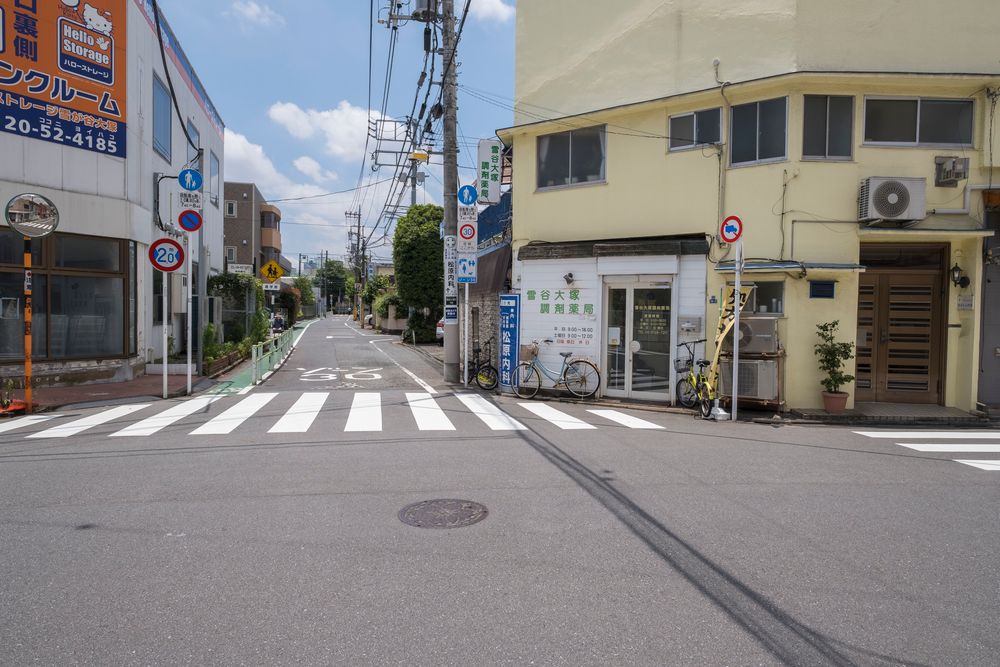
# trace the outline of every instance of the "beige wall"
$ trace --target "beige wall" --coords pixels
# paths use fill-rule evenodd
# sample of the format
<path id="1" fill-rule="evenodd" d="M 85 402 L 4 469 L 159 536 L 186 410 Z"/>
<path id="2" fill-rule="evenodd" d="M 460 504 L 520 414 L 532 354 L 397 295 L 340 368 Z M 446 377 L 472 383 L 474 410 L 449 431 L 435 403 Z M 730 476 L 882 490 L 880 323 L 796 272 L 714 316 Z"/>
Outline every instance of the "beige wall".
<path id="1" fill-rule="evenodd" d="M 768 0 L 631 0 L 624 2 L 580 2 L 576 0 L 529 0 L 518 4 L 516 38 L 516 125 L 717 87 L 713 59 L 719 59 L 721 80 L 737 83 L 797 71 L 972 73 L 1000 73 L 996 33 L 1000 20 L 1000 2 L 987 0 Z"/>

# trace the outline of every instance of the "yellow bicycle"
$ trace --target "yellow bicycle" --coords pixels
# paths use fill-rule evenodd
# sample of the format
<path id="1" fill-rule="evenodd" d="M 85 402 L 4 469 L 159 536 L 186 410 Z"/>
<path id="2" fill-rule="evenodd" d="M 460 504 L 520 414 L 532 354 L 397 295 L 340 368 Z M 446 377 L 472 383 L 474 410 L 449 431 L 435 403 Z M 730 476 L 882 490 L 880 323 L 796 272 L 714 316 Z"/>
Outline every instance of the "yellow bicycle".
<path id="1" fill-rule="evenodd" d="M 674 363 L 676 372 L 688 374 L 678 380 L 676 388 L 677 399 L 679 404 L 687 408 L 693 408 L 697 405 L 703 418 L 709 418 L 716 395 L 717 374 L 716 367 L 712 362 L 706 359 L 699 359 L 695 365 L 695 345 L 706 342 L 706 338 L 695 341 L 681 342 L 677 347 L 684 347 L 688 353 L 686 358 L 677 357 Z M 710 370 L 706 372 L 705 368 L 710 366 Z M 697 371 L 693 368 L 697 365 Z"/>

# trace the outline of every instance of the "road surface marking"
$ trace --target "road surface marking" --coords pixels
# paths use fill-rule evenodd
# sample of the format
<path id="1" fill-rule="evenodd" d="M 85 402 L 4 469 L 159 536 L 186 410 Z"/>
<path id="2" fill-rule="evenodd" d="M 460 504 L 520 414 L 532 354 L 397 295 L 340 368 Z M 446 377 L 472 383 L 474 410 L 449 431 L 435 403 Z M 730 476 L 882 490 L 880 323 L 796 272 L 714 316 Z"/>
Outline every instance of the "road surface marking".
<path id="1" fill-rule="evenodd" d="M 63 438 L 75 435 L 85 430 L 105 423 L 148 407 L 152 404 L 137 404 L 116 407 L 69 422 L 61 424 L 52 428 L 26 436 L 30 438 Z"/>
<path id="2" fill-rule="evenodd" d="M 191 435 L 222 435 L 230 433 L 271 401 L 278 394 L 274 393 L 258 393 L 248 397 L 223 412 L 192 432 Z"/>
<path id="3" fill-rule="evenodd" d="M 329 396 L 329 392 L 305 392 L 269 431 L 269 433 L 306 433 L 318 415 Z"/>
<path id="4" fill-rule="evenodd" d="M 394 340 L 395 339 L 376 339 L 378 340 L 369 341 L 372 346 L 384 355 L 413 380 L 425 391 L 430 394 L 435 395 L 439 393 L 427 383 L 422 380 L 412 372 L 403 366 L 386 352 L 378 347 L 377 343 Z"/>
<path id="5" fill-rule="evenodd" d="M 46 421 L 55 417 L 57 415 L 32 415 L 13 419 L 4 423 L 0 422 L 0 433 L 2 433 L 29 426 Z"/>
<path id="6" fill-rule="evenodd" d="M 455 427 L 431 395 L 427 393 L 406 393 L 406 397 L 419 430 L 424 431 L 455 431 Z"/>
<path id="7" fill-rule="evenodd" d="M 456 394 L 457 398 L 474 414 L 492 430 L 527 430 L 526 426 L 509 416 L 492 403 L 483 397 L 476 394 Z"/>
<path id="8" fill-rule="evenodd" d="M 983 453 L 1000 453 L 1000 444 L 964 444 L 960 443 L 946 444 L 920 443 L 895 443 L 899 446 L 922 452 Z"/>
<path id="9" fill-rule="evenodd" d="M 870 438 L 899 439 L 933 438 L 950 439 L 985 439 L 989 440 L 1000 439 L 1000 431 L 985 432 L 981 431 L 926 431 L 915 430 L 911 431 L 857 431 L 853 433 Z"/>
<path id="10" fill-rule="evenodd" d="M 615 410 L 592 409 L 588 409 L 588 412 L 615 422 L 632 429 L 662 429 L 663 427 L 647 421 L 626 414 Z"/>
<path id="11" fill-rule="evenodd" d="M 382 431 L 381 399 L 379 393 L 369 393 L 359 392 L 355 394 L 346 425 L 344 430 L 349 432 L 368 431 Z"/>
<path id="12" fill-rule="evenodd" d="M 540 403 L 519 403 L 520 406 L 529 411 L 564 430 L 589 429 L 596 429 L 597 427 L 556 409 L 546 404 Z"/>
<path id="13" fill-rule="evenodd" d="M 225 397 L 224 395 L 214 395 L 212 396 L 203 396 L 183 401 L 164 411 L 114 433 L 110 434 L 111 437 L 149 436 L 182 419 L 206 408 L 213 403 Z"/>
<path id="14" fill-rule="evenodd" d="M 954 460 L 956 462 L 978 468 L 982 470 L 991 471 L 996 471 L 1000 472 L 1000 460 Z"/>

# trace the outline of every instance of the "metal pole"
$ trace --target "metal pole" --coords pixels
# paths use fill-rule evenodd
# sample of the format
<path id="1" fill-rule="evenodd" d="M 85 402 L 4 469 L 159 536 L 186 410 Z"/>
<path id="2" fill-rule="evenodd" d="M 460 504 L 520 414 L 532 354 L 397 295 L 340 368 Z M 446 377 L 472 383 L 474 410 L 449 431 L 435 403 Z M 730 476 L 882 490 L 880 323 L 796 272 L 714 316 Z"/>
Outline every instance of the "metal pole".
<path id="1" fill-rule="evenodd" d="M 163 347 L 162 358 L 162 391 L 164 399 L 168 398 L 168 291 L 168 287 L 170 276 L 168 273 L 160 272 L 161 278 L 162 328 L 162 343 Z M 154 268 L 155 271 L 159 270 Z"/>
<path id="2" fill-rule="evenodd" d="M 741 285 L 743 258 L 743 245 L 742 240 L 737 240 L 736 245 L 735 278 L 734 292 L 733 355 L 732 382 L 732 395 L 731 418 L 733 422 L 737 420 L 739 365 L 740 316 L 742 302 L 741 295 Z"/>
<path id="3" fill-rule="evenodd" d="M 446 237 L 457 237 L 457 191 L 458 187 L 457 146 L 457 101 L 455 68 L 457 59 L 454 8 L 454 0 L 442 0 L 442 9 L 443 61 L 449 65 L 443 75 L 443 166 L 444 233 Z M 449 323 L 445 319 L 444 332 L 444 378 L 446 382 L 458 382 L 460 377 L 459 370 L 459 335 L 457 323 Z"/>
<path id="4" fill-rule="evenodd" d="M 193 345 L 192 330 L 193 300 L 193 265 L 190 250 L 189 235 L 185 234 L 185 251 L 187 255 L 187 309 L 186 318 L 187 340 L 187 369 L 186 373 L 187 379 L 186 387 L 188 396 L 192 394 L 192 349 Z"/>
<path id="5" fill-rule="evenodd" d="M 463 329 L 463 361 L 462 365 L 463 371 L 463 383 L 467 386 L 469 383 L 468 371 L 469 351 L 469 283 L 465 283 L 464 288 L 464 306 Z"/>
<path id="6" fill-rule="evenodd" d="M 32 267 L 31 238 L 25 235 L 23 244 L 24 260 L 24 295 L 25 299 L 24 318 L 24 350 L 25 360 L 24 365 L 25 383 L 24 392 L 26 408 L 24 413 L 29 414 L 33 413 L 32 366 Z"/>

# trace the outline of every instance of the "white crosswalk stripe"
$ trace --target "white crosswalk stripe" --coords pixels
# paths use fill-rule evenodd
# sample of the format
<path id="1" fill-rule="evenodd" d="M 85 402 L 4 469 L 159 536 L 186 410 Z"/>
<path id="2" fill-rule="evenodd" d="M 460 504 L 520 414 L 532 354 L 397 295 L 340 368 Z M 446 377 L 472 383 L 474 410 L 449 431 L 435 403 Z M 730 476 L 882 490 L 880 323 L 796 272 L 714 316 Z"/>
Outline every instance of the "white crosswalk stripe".
<path id="1" fill-rule="evenodd" d="M 11 419 L 5 422 L 0 422 L 0 433 L 3 433 L 30 426 L 47 421 L 55 417 L 55 415 L 32 415 Z"/>
<path id="2" fill-rule="evenodd" d="M 329 392 L 305 392 L 269 431 L 269 433 L 303 433 L 307 432 L 319 414 L 329 395 Z"/>
<path id="3" fill-rule="evenodd" d="M 159 414 L 150 417 L 117 432 L 110 434 L 110 437 L 143 437 L 152 435 L 180 420 L 204 409 L 216 401 L 225 397 L 216 395 L 199 397 L 184 401 Z"/>
<path id="4" fill-rule="evenodd" d="M 487 399 L 477 394 L 456 394 L 457 398 L 475 415 L 492 430 L 527 430 L 526 426 L 509 416 Z"/>
<path id="5" fill-rule="evenodd" d="M 914 430 L 910 431 L 857 431 L 853 433 L 869 438 L 898 440 L 895 445 L 923 453 L 972 454 L 1000 453 L 1000 443 L 992 442 L 983 443 L 967 442 L 971 440 L 982 440 L 991 441 L 1000 440 L 1000 431 L 955 430 L 951 431 L 935 430 Z M 1000 471 L 1000 460 L 951 459 L 955 462 L 987 471 Z M 949 441 L 940 443 L 926 442 L 934 439 Z M 920 440 L 925 442 L 903 442 L 903 440 Z"/>
<path id="6" fill-rule="evenodd" d="M 382 431 L 381 395 L 378 393 L 360 392 L 355 394 L 346 425 L 344 430 L 349 432 L 368 431 Z"/>
<path id="7" fill-rule="evenodd" d="M 419 430 L 424 431 L 454 431 L 455 427 L 431 395 L 427 393 L 407 393 L 406 398 Z"/>
<path id="8" fill-rule="evenodd" d="M 241 424 L 259 411 L 279 394 L 273 393 L 258 393 L 250 395 L 192 432 L 191 435 L 222 435 L 231 433 Z"/>
<path id="9" fill-rule="evenodd" d="M 615 410 L 595 409 L 588 409 L 588 412 L 612 421 L 629 428 L 638 429 L 661 429 L 664 427 Z"/>
<path id="10" fill-rule="evenodd" d="M 521 407 L 564 430 L 585 429 L 596 429 L 597 427 L 572 416 L 543 403 L 518 403 Z"/>
<path id="11" fill-rule="evenodd" d="M 146 408 L 151 404 L 136 404 L 115 407 L 92 415 L 58 425 L 40 432 L 31 434 L 27 438 L 65 438 L 75 435 L 95 426 L 103 424 Z"/>

